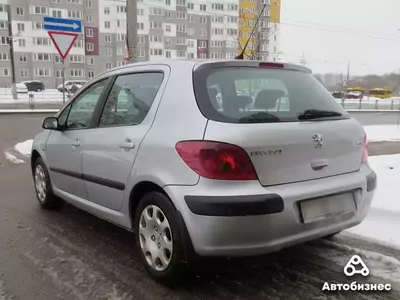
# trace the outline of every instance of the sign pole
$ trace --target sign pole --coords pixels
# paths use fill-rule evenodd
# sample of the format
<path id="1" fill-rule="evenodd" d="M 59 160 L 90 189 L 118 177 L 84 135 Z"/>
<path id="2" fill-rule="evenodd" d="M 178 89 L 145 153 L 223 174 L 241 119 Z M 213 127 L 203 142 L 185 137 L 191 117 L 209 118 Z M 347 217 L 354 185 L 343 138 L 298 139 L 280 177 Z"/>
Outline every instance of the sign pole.
<path id="1" fill-rule="evenodd" d="M 63 58 L 62 63 L 63 67 L 62 68 L 62 77 L 63 93 L 63 107 L 65 104 L 65 92 L 66 94 L 65 87 L 65 61 Z"/>

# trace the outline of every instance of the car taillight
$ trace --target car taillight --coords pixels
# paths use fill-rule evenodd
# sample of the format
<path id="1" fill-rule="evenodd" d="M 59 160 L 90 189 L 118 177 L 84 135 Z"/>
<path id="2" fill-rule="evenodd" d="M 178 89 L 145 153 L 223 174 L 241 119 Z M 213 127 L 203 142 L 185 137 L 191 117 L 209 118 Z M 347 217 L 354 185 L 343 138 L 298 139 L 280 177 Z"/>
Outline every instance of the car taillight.
<path id="1" fill-rule="evenodd" d="M 365 163 L 368 161 L 368 148 L 367 150 L 368 141 L 367 136 L 365 136 L 363 141 L 362 150 L 362 161 L 360 162 Z"/>
<path id="2" fill-rule="evenodd" d="M 175 148 L 182 159 L 192 170 L 204 178 L 220 180 L 256 180 L 258 179 L 252 163 L 247 153 L 241 148 L 235 145 L 225 143 L 210 141 L 182 141 L 177 143 Z"/>

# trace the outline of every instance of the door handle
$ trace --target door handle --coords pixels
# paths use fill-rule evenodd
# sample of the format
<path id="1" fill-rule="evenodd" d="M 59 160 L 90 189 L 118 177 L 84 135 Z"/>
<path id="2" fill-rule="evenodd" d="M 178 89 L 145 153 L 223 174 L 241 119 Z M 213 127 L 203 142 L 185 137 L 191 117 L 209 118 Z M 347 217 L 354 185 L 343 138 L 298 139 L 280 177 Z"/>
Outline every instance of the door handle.
<path id="1" fill-rule="evenodd" d="M 79 147 L 80 145 L 80 141 L 79 140 L 75 140 L 72 144 L 73 147 Z"/>
<path id="2" fill-rule="evenodd" d="M 329 164 L 330 163 L 326 160 L 316 160 L 311 163 L 311 168 L 316 171 L 322 170 L 322 169 L 326 168 Z"/>
<path id="3" fill-rule="evenodd" d="M 134 141 L 133 143 L 130 139 L 125 140 L 122 144 L 119 145 L 120 148 L 125 149 L 134 149 L 135 147 Z"/>

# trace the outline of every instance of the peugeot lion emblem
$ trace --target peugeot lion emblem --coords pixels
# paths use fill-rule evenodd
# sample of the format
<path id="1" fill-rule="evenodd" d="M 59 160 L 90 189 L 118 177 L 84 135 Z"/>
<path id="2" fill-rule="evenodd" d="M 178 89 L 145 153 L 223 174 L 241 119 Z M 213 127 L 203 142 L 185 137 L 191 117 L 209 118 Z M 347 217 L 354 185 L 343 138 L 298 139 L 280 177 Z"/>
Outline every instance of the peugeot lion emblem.
<path id="1" fill-rule="evenodd" d="M 323 144 L 323 139 L 321 134 L 314 134 L 312 137 L 312 138 L 315 143 L 315 148 L 322 148 Z"/>

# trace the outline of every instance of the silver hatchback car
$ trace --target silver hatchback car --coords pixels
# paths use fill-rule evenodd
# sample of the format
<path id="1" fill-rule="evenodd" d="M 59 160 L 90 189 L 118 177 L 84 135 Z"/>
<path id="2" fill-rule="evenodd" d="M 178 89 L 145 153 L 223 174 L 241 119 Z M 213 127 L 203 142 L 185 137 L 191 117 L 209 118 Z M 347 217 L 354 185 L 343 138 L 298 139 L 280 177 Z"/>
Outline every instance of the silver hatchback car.
<path id="1" fill-rule="evenodd" d="M 283 248 L 334 234 L 361 223 L 367 214 L 376 188 L 377 176 L 368 164 L 367 138 L 361 125 L 347 113 L 312 75 L 309 69 L 297 65 L 251 61 L 199 61 L 170 60 L 163 62 L 136 63 L 114 69 L 100 75 L 83 86 L 55 117 L 48 117 L 43 122 L 44 131 L 35 136 L 31 158 L 32 171 L 38 200 L 43 209 L 60 209 L 64 200 L 79 208 L 134 232 L 141 259 L 152 277 L 166 283 L 176 280 L 193 257 L 220 256 L 226 257 L 258 255 L 278 251 Z"/>

